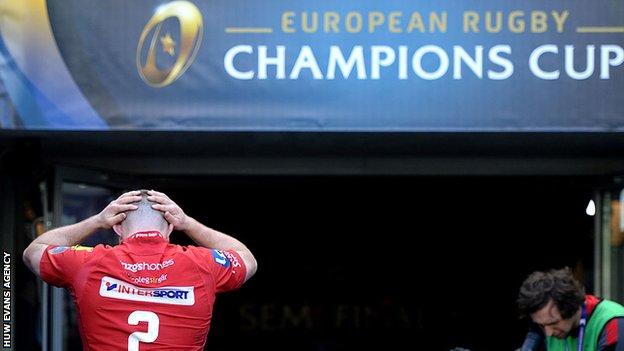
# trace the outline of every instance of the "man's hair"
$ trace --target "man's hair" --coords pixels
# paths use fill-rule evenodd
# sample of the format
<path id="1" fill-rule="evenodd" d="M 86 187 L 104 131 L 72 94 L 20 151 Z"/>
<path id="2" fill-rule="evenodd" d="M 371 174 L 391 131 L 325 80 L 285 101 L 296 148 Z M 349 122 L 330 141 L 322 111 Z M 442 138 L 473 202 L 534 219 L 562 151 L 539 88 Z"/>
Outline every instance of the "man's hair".
<path id="1" fill-rule="evenodd" d="M 567 319 L 571 317 L 576 313 L 583 302 L 585 297 L 585 292 L 584 288 L 579 281 L 575 279 L 570 269 L 566 267 L 558 270 L 553 269 L 545 272 L 541 271 L 536 271 L 528 276 L 521 286 L 517 302 L 521 318 L 527 318 L 533 313 L 543 308 L 552 299 L 559 310 L 563 319 Z"/>
<path id="2" fill-rule="evenodd" d="M 126 217 L 122 223 L 122 225 L 129 234 L 133 234 L 129 232 L 137 229 L 146 230 L 157 230 L 162 231 L 167 227 L 168 223 L 161 212 L 156 210 L 151 207 L 154 203 L 147 199 L 148 195 L 147 190 L 141 190 L 141 201 L 132 203 L 138 207 L 136 210 L 126 212 Z"/>

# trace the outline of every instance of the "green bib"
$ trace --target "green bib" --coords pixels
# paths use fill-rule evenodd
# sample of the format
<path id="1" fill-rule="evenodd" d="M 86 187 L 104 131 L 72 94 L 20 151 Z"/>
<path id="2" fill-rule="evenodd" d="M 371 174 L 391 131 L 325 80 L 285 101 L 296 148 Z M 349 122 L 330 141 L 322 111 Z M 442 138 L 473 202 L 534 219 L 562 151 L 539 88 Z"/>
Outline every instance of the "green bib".
<path id="1" fill-rule="evenodd" d="M 618 317 L 624 317 L 624 306 L 614 302 L 606 300 L 602 300 L 595 308 L 588 321 L 584 332 L 583 351 L 596 351 L 598 340 L 603 329 L 607 322 L 612 319 Z M 578 345 L 578 335 L 574 336 L 569 336 L 564 339 L 560 339 L 552 337 L 546 337 L 547 351 L 577 351 Z"/>

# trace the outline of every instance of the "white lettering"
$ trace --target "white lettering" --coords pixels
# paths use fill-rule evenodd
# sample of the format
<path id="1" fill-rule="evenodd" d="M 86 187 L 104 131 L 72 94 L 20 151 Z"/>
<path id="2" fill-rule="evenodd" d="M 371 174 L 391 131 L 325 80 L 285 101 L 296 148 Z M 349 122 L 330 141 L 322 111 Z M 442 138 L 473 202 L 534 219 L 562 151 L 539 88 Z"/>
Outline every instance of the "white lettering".
<path id="1" fill-rule="evenodd" d="M 240 267 L 241 265 L 239 262 L 239 261 L 236 256 L 231 253 L 226 251 L 225 254 L 230 262 L 231 262 L 232 266 L 236 268 L 236 267 Z"/>
<path id="2" fill-rule="evenodd" d="M 503 71 L 499 72 L 488 70 L 488 78 L 495 80 L 503 80 L 509 78 L 513 74 L 514 70 L 513 65 L 511 61 L 503 57 L 499 56 L 499 53 L 511 54 L 511 47 L 508 45 L 496 45 L 489 50 L 488 56 L 491 62 L 502 67 L 503 67 Z"/>
<path id="3" fill-rule="evenodd" d="M 311 77 L 316 80 L 324 79 L 333 80 L 340 74 L 345 80 L 354 77 L 359 80 L 371 79 L 376 80 L 382 79 L 382 69 L 387 68 L 383 78 L 410 79 L 410 74 L 424 80 L 435 80 L 444 77 L 452 67 L 452 79 L 459 80 L 466 77 L 466 68 L 479 79 L 483 79 L 485 72 L 487 79 L 502 80 L 510 78 L 514 73 L 514 66 L 510 57 L 512 50 L 510 45 L 497 45 L 490 47 L 486 58 L 484 54 L 485 47 L 480 44 L 468 49 L 458 45 L 454 45 L 451 53 L 436 45 L 425 45 L 413 49 L 403 45 L 396 47 L 381 45 L 372 45 L 369 52 L 365 51 L 363 46 L 353 46 L 347 56 L 339 45 L 330 46 L 328 56 L 322 59 L 318 59 L 312 46 L 303 45 L 287 57 L 286 46 L 276 46 L 272 48 L 261 46 L 238 45 L 227 50 L 224 59 L 225 72 L 235 79 L 247 80 L 254 79 L 300 79 L 304 70 L 309 70 Z M 575 80 L 584 80 L 593 76 L 597 69 L 597 60 L 600 60 L 600 79 L 610 79 L 613 67 L 624 65 L 624 47 L 616 45 L 600 45 L 600 58 L 597 58 L 596 45 L 586 45 L 584 54 L 579 55 L 577 46 L 569 45 L 560 48 L 553 44 L 545 44 L 537 47 L 530 53 L 528 60 L 529 71 L 536 77 L 545 80 L 558 80 L 562 73 Z M 247 68 L 250 61 L 257 62 L 257 67 L 241 71 L 241 67 Z M 585 57 L 585 64 L 578 62 L 578 56 Z M 318 62 L 327 62 L 327 66 L 321 67 Z M 269 66 L 275 67 L 269 74 Z M 269 51 L 273 51 L 272 57 Z"/>
<path id="4" fill-rule="evenodd" d="M 366 75 L 363 51 L 362 46 L 356 46 L 352 49 L 348 60 L 345 59 L 339 46 L 331 46 L 330 49 L 327 73 L 327 79 L 334 79 L 335 77 L 336 66 L 338 66 L 344 78 L 348 78 L 354 66 L 357 66 L 357 79 L 366 79 Z"/>
<path id="5" fill-rule="evenodd" d="M 399 79 L 400 79 L 404 80 L 408 78 L 408 63 L 407 65 L 408 50 L 407 46 L 399 46 Z"/>
<path id="6" fill-rule="evenodd" d="M 11 288 L 11 256 L 8 252 L 3 252 L 3 286 L 6 290 Z"/>
<path id="7" fill-rule="evenodd" d="M 252 79 L 254 76 L 254 71 L 248 71 L 242 72 L 235 68 L 234 64 L 234 60 L 239 53 L 243 53 L 252 54 L 254 49 L 248 45 L 239 45 L 229 49 L 226 53 L 224 57 L 224 66 L 227 73 L 231 76 L 237 79 L 246 80 Z"/>
<path id="8" fill-rule="evenodd" d="M 309 46 L 303 46 L 300 51 L 296 61 L 292 70 L 289 77 L 291 79 L 298 79 L 300 74 L 301 70 L 305 68 L 310 70 L 314 79 L 322 79 L 323 75 L 319 67 L 313 52 Z"/>
<path id="9" fill-rule="evenodd" d="M 453 76 L 454 79 L 462 79 L 461 67 L 462 69 L 462 62 L 466 64 L 480 80 L 483 76 L 483 46 L 475 46 L 475 56 L 474 60 L 461 46 L 453 46 L 454 58 L 454 63 L 453 67 L 454 71 Z"/>
<path id="10" fill-rule="evenodd" d="M 285 79 L 285 46 L 276 46 L 276 57 L 267 57 L 267 46 L 258 46 L 258 79 L 267 79 L 267 66 L 272 65 L 276 66 L 276 73 L 275 75 L 276 79 Z"/>
<path id="11" fill-rule="evenodd" d="M 147 288 L 139 287 L 111 277 L 102 277 L 99 292 L 100 296 L 117 299 L 167 304 L 182 305 L 194 305 L 194 286 L 177 287 L 172 286 L 153 288 Z"/>
<path id="12" fill-rule="evenodd" d="M 426 45 L 419 48 L 415 53 L 412 58 L 412 68 L 417 75 L 422 78 L 428 80 L 433 80 L 441 78 L 448 70 L 449 66 L 449 58 L 445 51 L 438 46 L 430 45 Z M 432 53 L 438 57 L 439 63 L 438 68 L 432 72 L 428 72 L 423 69 L 422 64 L 422 59 L 427 53 Z"/>
<path id="13" fill-rule="evenodd" d="M 601 48 L 601 60 L 600 79 L 610 79 L 610 71 L 609 66 L 618 66 L 624 63 L 624 50 L 621 46 L 613 45 L 602 45 Z M 615 57 L 611 59 L 611 53 L 615 53 Z"/>
<path id="14" fill-rule="evenodd" d="M 171 266 L 175 263 L 173 259 L 169 259 L 159 263 L 154 263 L 140 262 L 131 264 L 120 261 L 123 268 L 132 272 L 135 273 L 138 271 L 147 270 L 153 271 L 162 269 Z"/>
<path id="15" fill-rule="evenodd" d="M 583 80 L 589 78 L 593 74 L 594 70 L 594 59 L 595 47 L 592 45 L 587 46 L 586 55 L 586 67 L 585 71 L 577 72 L 574 67 L 574 45 L 565 45 L 565 70 L 567 75 L 572 78 L 578 80 Z"/>
<path id="16" fill-rule="evenodd" d="M 394 63 L 396 57 L 395 52 L 391 47 L 375 45 L 371 47 L 371 79 L 380 79 L 380 66 L 387 67 Z M 382 54 L 385 55 L 383 59 L 381 58 Z"/>
<path id="17" fill-rule="evenodd" d="M 532 73 L 537 77 L 546 80 L 555 80 L 559 78 L 559 69 L 551 72 L 547 72 L 541 69 L 539 65 L 539 60 L 541 56 L 545 53 L 551 53 L 558 54 L 558 49 L 556 45 L 548 44 L 550 45 L 543 45 L 536 48 L 531 54 L 529 60 L 529 66 Z"/>

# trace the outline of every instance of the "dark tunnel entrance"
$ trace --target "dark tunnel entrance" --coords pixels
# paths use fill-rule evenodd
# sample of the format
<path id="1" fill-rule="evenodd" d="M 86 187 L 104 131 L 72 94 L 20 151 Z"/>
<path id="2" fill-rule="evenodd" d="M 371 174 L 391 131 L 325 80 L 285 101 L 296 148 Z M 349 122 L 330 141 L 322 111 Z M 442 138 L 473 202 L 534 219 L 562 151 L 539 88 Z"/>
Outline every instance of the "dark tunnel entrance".
<path id="1" fill-rule="evenodd" d="M 446 350 L 458 347 L 480 350 L 514 349 L 520 345 L 526 326 L 516 318 L 515 300 L 519 284 L 532 270 L 571 266 L 592 291 L 593 218 L 584 213 L 592 192 L 583 182 L 561 178 L 521 178 L 323 177 L 222 177 L 153 181 L 154 185 L 170 193 L 189 214 L 215 228 L 238 237 L 256 252 L 261 269 L 243 290 L 218 298 L 208 342 L 209 349 L 246 349 L 258 347 L 282 350 L 363 350 L 383 348 Z M 179 237 L 180 243 L 188 243 L 185 237 Z"/>

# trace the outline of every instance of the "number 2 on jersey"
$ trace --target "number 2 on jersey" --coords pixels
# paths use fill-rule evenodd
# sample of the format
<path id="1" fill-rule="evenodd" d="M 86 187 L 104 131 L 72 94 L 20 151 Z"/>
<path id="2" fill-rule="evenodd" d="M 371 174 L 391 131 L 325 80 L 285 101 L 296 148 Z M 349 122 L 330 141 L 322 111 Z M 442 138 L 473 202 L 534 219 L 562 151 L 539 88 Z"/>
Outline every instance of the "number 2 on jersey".
<path id="1" fill-rule="evenodd" d="M 129 335 L 128 340 L 128 351 L 139 351 L 139 342 L 150 343 L 154 342 L 157 339 L 159 331 L 159 318 L 155 313 L 148 311 L 142 311 L 138 310 L 131 313 L 128 317 L 128 324 L 133 325 L 138 325 L 139 322 L 147 322 L 148 326 L 147 332 L 135 332 Z"/>

